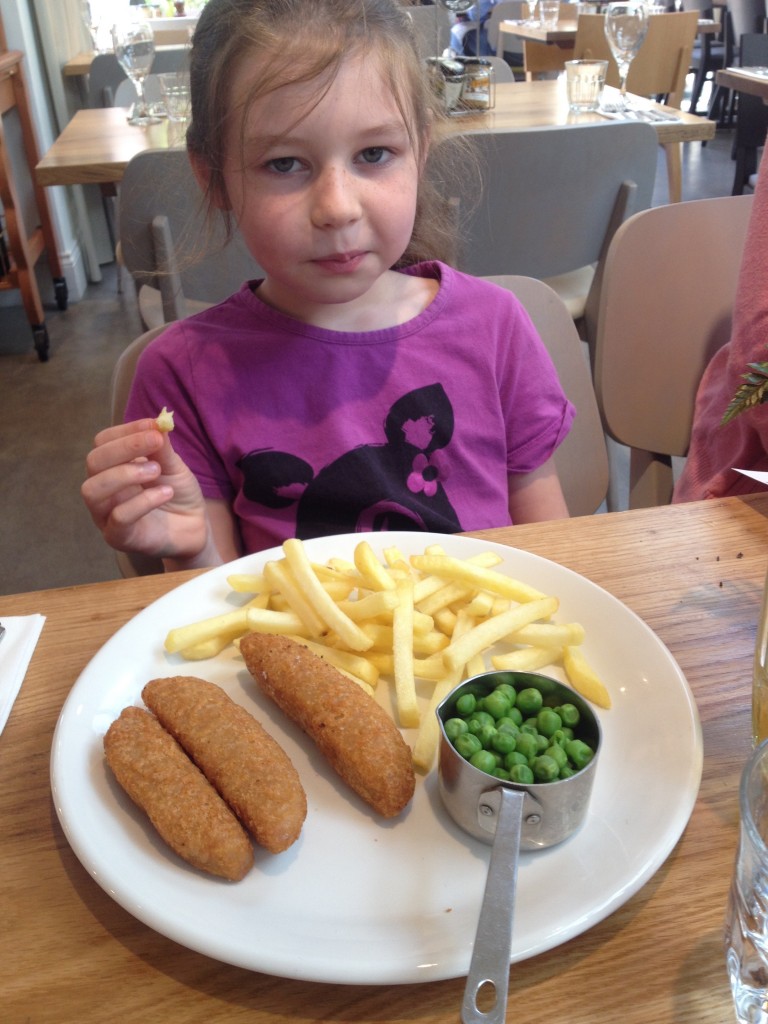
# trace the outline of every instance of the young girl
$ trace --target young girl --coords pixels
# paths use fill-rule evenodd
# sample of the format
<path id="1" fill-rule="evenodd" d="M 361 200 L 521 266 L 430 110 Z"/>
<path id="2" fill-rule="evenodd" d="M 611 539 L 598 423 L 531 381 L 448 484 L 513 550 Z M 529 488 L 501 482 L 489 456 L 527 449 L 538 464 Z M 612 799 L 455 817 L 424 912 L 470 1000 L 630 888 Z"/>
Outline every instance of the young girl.
<path id="1" fill-rule="evenodd" d="M 124 425 L 100 432 L 88 457 L 83 494 L 96 525 L 114 548 L 162 557 L 167 568 L 209 566 L 298 537 L 371 530 L 464 531 L 568 515 L 551 456 L 570 428 L 575 411 L 565 398 L 548 355 L 519 302 L 508 292 L 429 260 L 443 251 L 442 202 L 424 171 L 438 116 L 405 10 L 396 0 L 208 0 L 195 31 L 191 57 L 192 122 L 187 137 L 189 156 L 209 204 L 236 225 L 264 274 L 215 308 L 172 325 L 145 350 L 138 367 Z M 175 412 L 175 431 L 159 433 L 153 419 L 164 405 Z"/>

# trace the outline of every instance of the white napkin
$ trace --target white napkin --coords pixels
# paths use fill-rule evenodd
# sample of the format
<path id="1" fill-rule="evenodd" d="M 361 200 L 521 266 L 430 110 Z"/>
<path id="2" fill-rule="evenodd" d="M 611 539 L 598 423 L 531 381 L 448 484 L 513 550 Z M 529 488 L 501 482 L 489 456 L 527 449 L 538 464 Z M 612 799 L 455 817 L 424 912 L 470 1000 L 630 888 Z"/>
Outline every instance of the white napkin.
<path id="1" fill-rule="evenodd" d="M 0 622 L 6 631 L 0 642 L 0 733 L 2 733 L 22 683 L 45 621 L 45 615 L 37 615 L 14 617 L 0 617 Z"/>
<path id="2" fill-rule="evenodd" d="M 735 471 L 764 484 L 768 484 L 768 472 L 752 471 L 744 469 L 735 469 Z"/>

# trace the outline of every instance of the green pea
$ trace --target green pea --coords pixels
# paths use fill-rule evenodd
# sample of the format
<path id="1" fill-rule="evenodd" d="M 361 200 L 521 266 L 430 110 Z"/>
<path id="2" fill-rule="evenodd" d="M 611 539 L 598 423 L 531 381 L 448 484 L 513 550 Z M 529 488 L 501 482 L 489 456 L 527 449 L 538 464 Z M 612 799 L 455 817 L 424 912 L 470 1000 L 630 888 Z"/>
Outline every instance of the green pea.
<path id="1" fill-rule="evenodd" d="M 473 733 L 477 733 L 485 726 L 495 726 L 495 719 L 485 711 L 477 710 L 469 717 L 467 721 L 469 732 Z"/>
<path id="2" fill-rule="evenodd" d="M 544 755 L 550 757 L 555 760 L 560 771 L 568 765 L 568 757 L 564 749 L 560 746 L 556 744 L 553 744 L 545 749 Z"/>
<path id="3" fill-rule="evenodd" d="M 528 765 L 528 758 L 519 751 L 514 751 L 505 755 L 504 760 L 505 767 L 510 770 L 516 765 Z"/>
<path id="4" fill-rule="evenodd" d="M 513 705 L 510 709 L 506 717 L 510 718 L 514 721 L 516 725 L 520 726 L 523 721 L 523 716 L 519 708 Z"/>
<path id="5" fill-rule="evenodd" d="M 477 703 L 477 699 L 473 693 L 464 693 L 457 699 L 455 707 L 458 714 L 462 716 L 467 716 L 472 714 L 476 709 Z"/>
<path id="6" fill-rule="evenodd" d="M 536 736 L 522 731 L 516 738 L 516 750 L 522 754 L 528 760 L 535 756 L 538 750 Z"/>
<path id="7" fill-rule="evenodd" d="M 578 708 L 572 704 L 568 703 L 561 706 L 559 713 L 564 725 L 572 728 L 579 724 L 580 718 L 580 713 Z"/>
<path id="8" fill-rule="evenodd" d="M 540 782 L 547 782 L 552 781 L 558 777 L 560 768 L 557 763 L 552 757 L 543 754 L 535 758 L 532 767 L 533 774 L 536 780 Z"/>
<path id="9" fill-rule="evenodd" d="M 454 742 L 454 747 L 463 758 L 470 759 L 472 755 L 482 749 L 482 744 L 478 737 L 469 732 L 464 734 L 459 735 Z"/>
<path id="10" fill-rule="evenodd" d="M 565 742 L 572 737 L 567 736 L 566 732 L 561 728 L 555 731 L 550 738 L 552 743 L 564 746 Z"/>
<path id="11" fill-rule="evenodd" d="M 516 764 L 510 770 L 510 780 L 519 784 L 532 784 L 534 781 L 534 776 L 532 770 L 528 765 Z"/>
<path id="12" fill-rule="evenodd" d="M 506 716 L 496 721 L 496 728 L 501 732 L 506 732 L 515 736 L 519 734 L 520 729 L 517 723 L 515 723 L 513 719 L 508 716 Z"/>
<path id="13" fill-rule="evenodd" d="M 571 777 L 576 774 L 575 770 L 568 764 L 560 768 L 559 779 L 566 779 Z"/>
<path id="14" fill-rule="evenodd" d="M 468 727 L 466 722 L 460 718 L 452 718 L 445 721 L 444 726 L 445 733 L 449 740 L 453 741 L 458 736 L 468 732 Z"/>
<path id="15" fill-rule="evenodd" d="M 492 715 L 495 721 L 505 716 L 512 706 L 505 694 L 495 690 L 484 698 L 483 705 L 483 710 Z"/>
<path id="16" fill-rule="evenodd" d="M 500 692 L 505 694 L 508 698 L 511 707 L 516 704 L 517 696 L 517 692 L 514 686 L 508 683 L 500 683 L 495 688 L 495 692 Z"/>
<path id="17" fill-rule="evenodd" d="M 491 745 L 493 738 L 497 735 L 498 731 L 494 725 L 484 725 L 473 734 L 480 740 L 481 744 L 484 749 L 489 749 Z"/>
<path id="18" fill-rule="evenodd" d="M 491 774 L 498 766 L 493 754 L 485 750 L 479 750 L 472 755 L 469 759 L 469 763 L 480 770 Z"/>
<path id="19" fill-rule="evenodd" d="M 516 747 L 516 737 L 512 733 L 500 730 L 499 729 L 493 737 L 491 737 L 490 744 L 492 749 L 502 754 L 507 754 L 515 751 Z M 565 755 L 563 751 L 563 755 L 566 760 Z"/>
<path id="20" fill-rule="evenodd" d="M 516 705 L 524 715 L 536 715 L 541 709 L 543 705 L 543 698 L 541 693 L 537 688 L 529 687 L 522 690 L 518 693 Z"/>
<path id="21" fill-rule="evenodd" d="M 594 756 L 594 750 L 581 740 L 575 739 L 568 742 L 565 749 L 569 759 L 573 765 L 577 770 L 583 768 L 591 761 Z"/>
<path id="22" fill-rule="evenodd" d="M 535 725 L 530 723 L 530 722 L 524 722 L 520 727 L 520 732 L 534 737 L 538 735 L 538 731 Z"/>
<path id="23" fill-rule="evenodd" d="M 550 744 L 550 739 L 546 736 L 541 734 L 537 734 L 535 738 L 537 745 L 537 753 L 543 753 L 547 749 Z"/>
<path id="24" fill-rule="evenodd" d="M 500 767 L 496 767 L 490 774 L 495 777 L 501 780 L 506 781 L 510 781 L 510 773 L 505 769 Z"/>
<path id="25" fill-rule="evenodd" d="M 562 725 L 562 720 L 559 714 L 552 709 L 544 708 L 537 714 L 537 727 L 539 732 L 546 737 L 551 737 Z"/>

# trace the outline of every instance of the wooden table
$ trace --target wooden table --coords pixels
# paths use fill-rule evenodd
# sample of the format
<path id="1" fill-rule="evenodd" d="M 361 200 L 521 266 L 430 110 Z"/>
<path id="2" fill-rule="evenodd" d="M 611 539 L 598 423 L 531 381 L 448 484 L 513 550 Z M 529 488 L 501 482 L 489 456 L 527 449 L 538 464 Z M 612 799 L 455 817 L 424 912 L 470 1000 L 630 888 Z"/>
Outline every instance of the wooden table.
<path id="1" fill-rule="evenodd" d="M 656 875 L 619 910 L 578 938 L 512 968 L 509 1019 L 548 1020 L 560 1015 L 573 1024 L 723 1024 L 733 1018 L 722 950 L 722 921 L 737 838 L 737 785 L 742 766 L 750 751 L 751 660 L 768 553 L 768 495 L 612 514 L 492 531 L 480 535 L 549 557 L 602 585 L 641 616 L 674 653 L 697 700 L 703 729 L 704 759 L 702 785 L 691 819 L 675 849 Z M 317 1022 L 441 1024 L 458 1020 L 463 980 L 389 987 L 324 985 L 284 980 L 221 964 L 177 945 L 132 918 L 93 881 L 68 846 L 53 809 L 49 786 L 49 757 L 54 726 L 68 692 L 93 655 L 115 631 L 149 603 L 191 575 L 185 573 L 0 597 L 0 615 L 43 613 L 48 617 L 22 689 L 0 740 L 0 875 L 4 897 L 0 947 L 0 984 L 3 1024 L 152 1024 L 273 1024 Z"/>
<path id="2" fill-rule="evenodd" d="M 716 84 L 725 88 L 750 94 L 762 98 L 764 102 L 768 104 L 768 75 L 751 73 L 746 69 L 727 68 L 716 72 L 715 79 Z"/>
<path id="3" fill-rule="evenodd" d="M 128 125 L 123 108 L 97 108 L 78 111 L 37 165 L 35 172 L 38 183 L 44 186 L 119 182 L 130 158 L 147 149 L 183 145 L 184 127 L 163 122 L 146 127 Z M 598 114 L 574 115 L 568 110 L 564 81 L 540 81 L 520 83 L 502 83 L 496 86 L 496 105 L 493 110 L 476 115 L 452 119 L 451 128 L 462 131 L 506 131 L 521 128 L 561 125 L 601 120 Z M 714 138 L 715 124 L 705 119 L 682 113 L 680 122 L 661 122 L 654 124 L 661 144 Z M 635 98 L 638 106 L 649 105 L 646 100 Z"/>
<path id="4" fill-rule="evenodd" d="M 578 25 L 577 19 L 559 21 L 554 27 L 544 27 L 541 23 L 531 24 L 524 21 L 508 20 L 501 21 L 499 25 L 500 40 L 497 50 L 499 54 L 503 53 L 503 35 L 519 39 L 542 43 L 555 44 L 572 48 L 575 41 Z M 718 35 L 721 29 L 721 23 L 714 19 L 699 19 L 697 32 L 701 35 Z"/>

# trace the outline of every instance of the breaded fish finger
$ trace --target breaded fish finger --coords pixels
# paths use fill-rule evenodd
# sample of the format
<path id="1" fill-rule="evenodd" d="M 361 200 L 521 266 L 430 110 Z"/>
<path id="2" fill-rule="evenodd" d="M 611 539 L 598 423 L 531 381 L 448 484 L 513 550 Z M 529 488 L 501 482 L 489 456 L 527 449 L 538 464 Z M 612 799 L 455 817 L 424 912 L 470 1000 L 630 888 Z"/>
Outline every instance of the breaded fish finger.
<path id="1" fill-rule="evenodd" d="M 180 676 L 151 680 L 142 690 L 143 699 L 162 724 L 181 745 L 261 846 L 273 853 L 283 852 L 298 839 L 307 811 L 306 796 L 295 768 L 285 752 L 248 711 L 236 703 L 218 685 L 193 677 Z"/>
<path id="2" fill-rule="evenodd" d="M 262 690 L 311 737 L 332 766 L 350 787 L 382 816 L 389 818 L 400 814 L 412 797 L 416 783 L 411 752 L 394 723 L 384 710 L 356 684 L 301 644 L 282 636 L 252 633 L 240 639 L 240 649 L 248 669 Z"/>
<path id="3" fill-rule="evenodd" d="M 164 841 L 181 857 L 195 867 L 232 881 L 240 881 L 253 865 L 253 849 L 247 833 L 216 791 L 177 743 L 162 727 L 153 715 L 141 708 L 130 706 L 111 724 L 104 738 L 106 760 L 119 784 L 135 804 L 145 812 Z"/>

